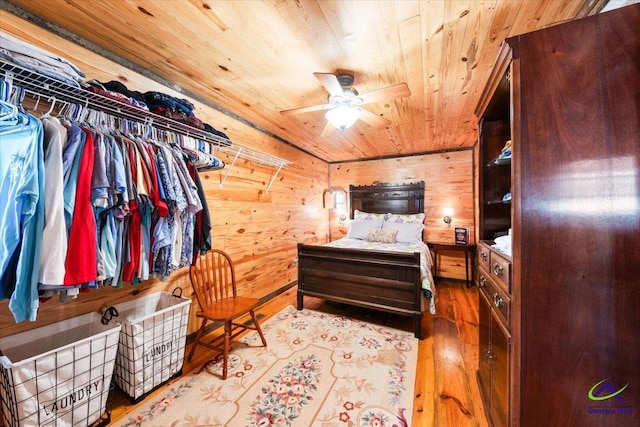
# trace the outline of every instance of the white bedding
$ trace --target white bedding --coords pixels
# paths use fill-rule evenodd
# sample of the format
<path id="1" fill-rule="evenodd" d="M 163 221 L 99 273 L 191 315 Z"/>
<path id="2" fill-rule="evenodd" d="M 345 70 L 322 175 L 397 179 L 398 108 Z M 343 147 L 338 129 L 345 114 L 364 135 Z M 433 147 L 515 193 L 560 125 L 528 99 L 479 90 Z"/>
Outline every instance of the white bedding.
<path id="1" fill-rule="evenodd" d="M 430 252 L 427 245 L 423 242 L 405 243 L 397 243 L 393 244 L 387 243 L 373 242 L 345 237 L 328 243 L 324 246 L 353 249 L 376 250 L 382 251 L 403 252 L 409 253 L 420 252 L 420 267 L 423 290 L 428 291 L 432 296 L 428 300 L 430 314 L 435 314 L 435 304 L 437 300 L 437 295 L 435 287 L 435 283 L 431 271 L 432 262 Z M 425 301 L 423 298 L 423 306 Z"/>

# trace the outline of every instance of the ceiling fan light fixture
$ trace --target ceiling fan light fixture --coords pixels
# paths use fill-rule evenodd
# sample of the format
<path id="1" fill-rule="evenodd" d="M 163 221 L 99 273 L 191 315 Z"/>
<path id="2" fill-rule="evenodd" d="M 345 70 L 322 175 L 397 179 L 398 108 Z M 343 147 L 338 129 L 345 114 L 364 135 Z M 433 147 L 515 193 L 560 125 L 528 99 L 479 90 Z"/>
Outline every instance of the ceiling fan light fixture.
<path id="1" fill-rule="evenodd" d="M 343 130 L 353 125 L 360 115 L 361 110 L 358 108 L 351 107 L 347 105 L 340 105 L 328 111 L 325 115 L 326 119 L 335 127 Z"/>

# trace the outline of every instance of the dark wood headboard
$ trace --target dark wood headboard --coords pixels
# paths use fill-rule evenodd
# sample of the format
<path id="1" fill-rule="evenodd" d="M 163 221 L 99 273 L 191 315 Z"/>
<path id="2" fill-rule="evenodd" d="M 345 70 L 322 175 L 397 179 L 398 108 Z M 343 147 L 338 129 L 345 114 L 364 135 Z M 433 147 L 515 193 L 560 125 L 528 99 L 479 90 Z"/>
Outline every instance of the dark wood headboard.
<path id="1" fill-rule="evenodd" d="M 424 213 L 424 181 L 415 183 L 403 184 L 380 183 L 380 184 L 365 186 L 349 185 L 350 203 L 350 218 L 353 218 L 354 210 L 358 210 L 373 213 L 386 213 L 407 214 Z"/>

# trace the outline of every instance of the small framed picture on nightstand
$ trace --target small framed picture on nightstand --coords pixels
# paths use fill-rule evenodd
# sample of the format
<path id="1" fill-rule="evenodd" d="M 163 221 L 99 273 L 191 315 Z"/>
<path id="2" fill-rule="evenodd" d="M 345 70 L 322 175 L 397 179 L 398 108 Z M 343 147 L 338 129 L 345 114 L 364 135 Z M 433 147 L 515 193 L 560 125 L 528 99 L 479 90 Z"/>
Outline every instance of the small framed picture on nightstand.
<path id="1" fill-rule="evenodd" d="M 456 227 L 455 230 L 455 244 L 460 245 L 465 245 L 469 244 L 469 238 L 470 228 Z"/>

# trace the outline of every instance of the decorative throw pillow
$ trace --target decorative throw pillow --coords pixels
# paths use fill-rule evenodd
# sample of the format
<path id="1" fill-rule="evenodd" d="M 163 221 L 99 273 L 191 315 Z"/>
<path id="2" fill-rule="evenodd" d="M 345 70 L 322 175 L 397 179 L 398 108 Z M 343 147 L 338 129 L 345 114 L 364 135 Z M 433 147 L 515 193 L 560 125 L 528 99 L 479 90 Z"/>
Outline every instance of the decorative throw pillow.
<path id="1" fill-rule="evenodd" d="M 362 240 L 366 239 L 369 230 L 373 228 L 374 229 L 380 229 L 383 221 L 375 220 L 349 220 L 349 226 L 348 233 L 346 237 L 356 239 Z"/>
<path id="2" fill-rule="evenodd" d="M 387 214 L 371 213 L 360 211 L 356 209 L 355 211 L 354 209 L 354 220 L 375 220 L 384 221 L 386 218 Z"/>
<path id="3" fill-rule="evenodd" d="M 396 235 L 398 234 L 398 230 L 370 229 L 367 235 L 366 240 L 370 242 L 391 243 L 396 243 Z"/>
<path id="4" fill-rule="evenodd" d="M 423 224 L 425 217 L 425 213 L 411 214 L 396 214 L 388 213 L 386 219 L 387 222 L 400 223 L 406 223 Z"/>
<path id="5" fill-rule="evenodd" d="M 410 243 L 423 242 L 422 233 L 425 227 L 423 224 L 407 223 L 398 223 L 384 222 L 382 228 L 384 230 L 396 230 L 397 232 L 396 241 L 399 243 Z"/>

